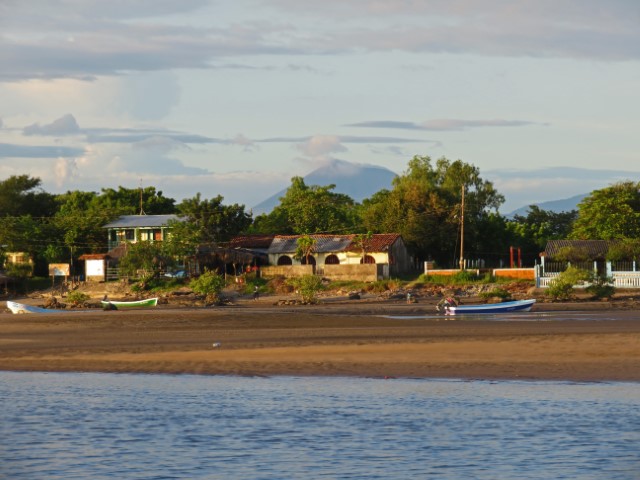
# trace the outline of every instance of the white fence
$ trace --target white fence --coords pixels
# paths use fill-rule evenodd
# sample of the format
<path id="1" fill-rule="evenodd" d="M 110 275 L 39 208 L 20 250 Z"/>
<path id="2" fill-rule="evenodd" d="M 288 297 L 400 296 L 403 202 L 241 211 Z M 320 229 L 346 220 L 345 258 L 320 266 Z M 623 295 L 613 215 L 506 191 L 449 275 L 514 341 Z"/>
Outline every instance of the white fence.
<path id="1" fill-rule="evenodd" d="M 640 289 L 640 271 L 636 270 L 636 266 L 635 262 L 628 262 L 625 264 L 610 262 L 606 262 L 606 276 L 612 279 L 612 285 L 617 288 L 636 288 Z M 552 272 L 544 271 L 543 265 L 536 265 L 536 286 L 539 288 L 547 288 L 552 280 L 562 272 L 556 271 Z M 575 285 L 576 288 L 585 288 L 590 284 L 586 283 L 579 285 Z M 597 274 L 598 266 L 596 262 L 593 262 L 593 269 Z M 630 268 L 630 270 L 621 270 L 621 268 Z M 569 266 L 568 263 L 565 268 Z"/>

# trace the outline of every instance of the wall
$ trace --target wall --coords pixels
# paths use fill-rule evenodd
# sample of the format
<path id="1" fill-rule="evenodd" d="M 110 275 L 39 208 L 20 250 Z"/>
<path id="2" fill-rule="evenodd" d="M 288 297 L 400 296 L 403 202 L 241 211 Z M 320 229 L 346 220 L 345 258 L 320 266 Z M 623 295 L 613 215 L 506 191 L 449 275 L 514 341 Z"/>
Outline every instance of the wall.
<path id="1" fill-rule="evenodd" d="M 289 266 L 266 266 L 260 268 L 260 275 L 264 278 L 272 278 L 278 276 L 283 276 L 287 278 L 296 277 L 300 277 L 306 275 L 310 275 L 314 273 L 314 269 L 313 265 L 293 265 Z"/>
<path id="2" fill-rule="evenodd" d="M 347 280 L 351 280 L 372 282 L 384 279 L 384 269 L 385 265 L 377 264 L 348 264 L 344 265 L 323 265 L 323 277 L 327 278 L 333 281 Z"/>
<path id="3" fill-rule="evenodd" d="M 535 268 L 505 268 L 503 269 L 494 269 L 493 274 L 495 277 L 534 280 L 535 278 Z"/>

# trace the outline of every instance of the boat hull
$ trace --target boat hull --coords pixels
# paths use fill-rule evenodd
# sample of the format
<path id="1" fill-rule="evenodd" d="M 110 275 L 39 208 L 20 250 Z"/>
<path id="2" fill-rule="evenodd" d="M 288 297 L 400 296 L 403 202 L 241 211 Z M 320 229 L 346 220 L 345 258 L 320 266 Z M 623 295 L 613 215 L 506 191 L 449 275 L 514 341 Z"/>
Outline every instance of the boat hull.
<path id="1" fill-rule="evenodd" d="M 108 306 L 110 305 L 116 307 L 117 309 L 136 308 L 145 308 L 154 307 L 157 305 L 158 299 L 157 297 L 148 299 L 135 301 L 114 301 L 104 300 L 100 302 L 104 306 Z"/>
<path id="2" fill-rule="evenodd" d="M 524 300 L 505 302 L 493 304 L 471 305 L 463 305 L 446 307 L 445 314 L 448 315 L 475 314 L 492 314 L 530 311 L 535 302 L 535 298 L 529 300 Z"/>
<path id="3" fill-rule="evenodd" d="M 17 314 L 43 313 L 60 313 L 60 310 L 50 309 L 29 305 L 11 301 L 7 301 L 7 307 L 12 313 Z"/>

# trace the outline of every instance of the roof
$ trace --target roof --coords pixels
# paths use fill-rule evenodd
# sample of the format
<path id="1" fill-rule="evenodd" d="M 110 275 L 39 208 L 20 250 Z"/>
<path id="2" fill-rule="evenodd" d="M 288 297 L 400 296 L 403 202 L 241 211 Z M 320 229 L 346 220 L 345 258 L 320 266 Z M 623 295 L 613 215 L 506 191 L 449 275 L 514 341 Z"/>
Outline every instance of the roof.
<path id="1" fill-rule="evenodd" d="M 401 237 L 400 234 L 393 233 L 391 234 L 374 234 L 364 242 L 365 250 L 369 252 L 382 252 L 386 251 Z M 350 251 L 362 251 L 362 247 L 355 242 L 353 242 L 348 249 Z"/>
<path id="2" fill-rule="evenodd" d="M 102 260 L 110 258 L 108 254 L 102 253 L 98 253 L 94 254 L 84 254 L 79 257 L 79 260 Z"/>
<path id="3" fill-rule="evenodd" d="M 180 221 L 182 219 L 178 215 L 172 214 L 168 214 L 164 215 L 124 215 L 113 221 L 103 226 L 103 228 L 128 228 L 151 227 L 161 227 L 166 226 L 172 220 Z"/>
<path id="4" fill-rule="evenodd" d="M 251 235 L 239 236 L 233 238 L 229 243 L 229 248 L 263 249 L 268 249 L 272 242 L 275 236 L 272 234 L 268 235 L 256 234 Z"/>
<path id="5" fill-rule="evenodd" d="M 348 235 L 337 235 L 313 234 L 308 236 L 316 240 L 314 252 L 319 253 L 325 253 L 347 251 L 360 251 L 363 249 L 354 242 L 356 235 L 352 234 Z M 268 254 L 294 253 L 297 249 L 297 241 L 303 235 L 276 235 L 273 240 L 268 250 Z M 373 234 L 365 243 L 365 249 L 369 252 L 382 252 L 387 250 L 401 236 L 398 234 Z"/>
<path id="6" fill-rule="evenodd" d="M 563 248 L 574 248 L 585 252 L 592 258 L 604 258 L 613 242 L 606 240 L 549 240 L 546 245 L 544 255 L 551 258 L 558 255 Z"/>

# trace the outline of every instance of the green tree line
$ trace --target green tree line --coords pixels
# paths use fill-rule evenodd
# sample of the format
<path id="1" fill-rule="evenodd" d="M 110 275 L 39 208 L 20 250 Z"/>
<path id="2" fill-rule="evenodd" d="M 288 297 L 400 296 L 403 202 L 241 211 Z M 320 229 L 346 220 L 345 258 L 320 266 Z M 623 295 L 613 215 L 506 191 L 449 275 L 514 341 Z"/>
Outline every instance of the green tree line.
<path id="1" fill-rule="evenodd" d="M 99 192 L 71 191 L 61 194 L 52 194 L 43 190 L 40 179 L 26 175 L 12 176 L 0 182 L 0 252 L 26 251 L 42 271 L 49 262 L 73 263 L 82 253 L 105 253 L 107 241 L 103 225 L 122 215 L 145 214 L 179 214 L 185 221 L 173 223 L 171 241 L 165 246 L 167 255 L 187 255 L 202 243 L 222 245 L 238 234 L 345 234 L 400 233 L 416 261 L 432 260 L 443 266 L 453 267 L 459 252 L 461 238 L 461 219 L 464 214 L 464 258 L 508 259 L 509 247 L 519 247 L 526 263 L 531 264 L 550 239 L 633 239 L 640 236 L 640 183 L 626 181 L 592 192 L 575 211 L 557 213 L 530 206 L 526 215 L 507 218 L 497 211 L 505 200 L 490 181 L 482 178 L 478 168 L 462 161 L 443 158 L 433 160 L 427 156 L 415 156 L 408 162 L 406 170 L 394 179 L 390 189 L 381 190 L 359 203 L 347 195 L 334 192 L 335 185 L 306 185 L 302 177 L 293 177 L 290 185 L 272 212 L 254 217 L 242 204 L 225 204 L 222 195 L 204 199 L 200 193 L 178 202 L 152 187 L 138 189 L 104 188 Z M 464 212 L 460 208 L 464 194 Z"/>

